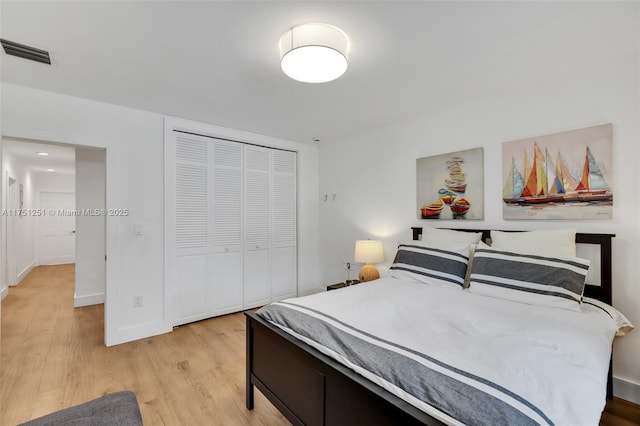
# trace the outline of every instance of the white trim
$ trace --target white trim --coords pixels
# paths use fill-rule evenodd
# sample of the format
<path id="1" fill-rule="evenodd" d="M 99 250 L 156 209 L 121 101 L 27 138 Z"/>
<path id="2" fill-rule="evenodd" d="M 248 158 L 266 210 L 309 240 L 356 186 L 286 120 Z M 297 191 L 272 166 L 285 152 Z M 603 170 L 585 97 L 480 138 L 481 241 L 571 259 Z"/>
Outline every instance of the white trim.
<path id="1" fill-rule="evenodd" d="M 16 282 L 11 286 L 17 286 L 32 270 L 36 265 L 34 260 L 21 272 L 17 275 Z"/>
<path id="2" fill-rule="evenodd" d="M 175 205 L 173 200 L 166 195 L 175 193 L 175 161 L 171 161 L 168 157 L 172 147 L 175 149 L 173 140 L 174 129 L 181 122 L 166 116 L 163 119 L 164 128 L 163 143 L 164 176 L 163 191 L 163 213 L 164 237 L 163 246 L 164 262 L 163 266 L 164 270 L 163 279 L 164 311 L 163 323 L 171 332 L 175 315 L 172 294 L 173 286 L 176 281 L 175 260 L 176 255 L 175 248 L 175 233 L 172 224 L 175 223 Z"/>
<path id="3" fill-rule="evenodd" d="M 173 327 L 167 325 L 165 321 L 155 321 L 153 322 L 142 323 L 131 327 L 124 327 L 116 329 L 117 339 L 106 343 L 106 346 L 111 346 L 132 341 L 167 333 L 172 332 Z"/>
<path id="4" fill-rule="evenodd" d="M 296 152 L 301 150 L 299 142 L 278 138 L 222 126 L 183 119 L 170 116 L 164 116 L 165 130 L 165 135 L 171 134 L 175 130 L 195 133 L 202 136 L 206 136 L 216 138 L 231 139 L 238 142 L 264 146 L 270 148 L 278 148 Z"/>
<path id="5" fill-rule="evenodd" d="M 96 293 L 82 296 L 78 296 L 74 294 L 74 307 L 80 307 L 92 305 L 101 304 L 105 302 L 105 293 Z"/>
<path id="6" fill-rule="evenodd" d="M 4 300 L 4 299 L 8 294 L 8 287 L 3 287 L 5 288 L 0 289 L 0 300 Z"/>
<path id="7" fill-rule="evenodd" d="M 640 384 L 635 383 L 619 378 L 614 377 L 613 382 L 614 396 L 632 402 L 636 404 L 640 404 Z"/>
<path id="8" fill-rule="evenodd" d="M 119 227 L 122 221 L 115 217 L 105 217 L 106 224 L 105 245 L 106 261 L 105 294 L 104 319 L 105 328 L 104 333 L 105 345 L 109 346 L 126 342 L 126 338 L 120 335 L 117 327 L 122 288 L 119 284 L 122 259 L 120 253 L 120 249 L 118 237 L 120 231 Z M 106 192 L 105 197 L 105 210 L 115 206 L 121 206 L 121 191 L 115 189 L 121 186 L 120 176 L 122 175 L 118 169 L 118 160 L 120 153 L 120 148 L 117 144 L 106 148 L 105 157 L 106 166 L 105 175 Z M 148 334 L 151 335 L 151 329 Z"/>

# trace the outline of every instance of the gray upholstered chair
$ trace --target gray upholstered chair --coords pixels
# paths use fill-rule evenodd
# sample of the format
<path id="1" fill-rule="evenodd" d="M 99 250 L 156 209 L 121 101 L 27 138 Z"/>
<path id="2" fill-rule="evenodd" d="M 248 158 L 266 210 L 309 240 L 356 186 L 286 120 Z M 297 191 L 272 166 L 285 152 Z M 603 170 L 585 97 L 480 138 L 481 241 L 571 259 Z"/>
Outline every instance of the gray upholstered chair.
<path id="1" fill-rule="evenodd" d="M 18 426 L 70 426 L 74 425 L 81 426 L 138 426 L 143 425 L 135 393 L 128 391 L 122 391 L 120 392 L 112 393 L 76 406 L 67 408 L 24 423 Z"/>

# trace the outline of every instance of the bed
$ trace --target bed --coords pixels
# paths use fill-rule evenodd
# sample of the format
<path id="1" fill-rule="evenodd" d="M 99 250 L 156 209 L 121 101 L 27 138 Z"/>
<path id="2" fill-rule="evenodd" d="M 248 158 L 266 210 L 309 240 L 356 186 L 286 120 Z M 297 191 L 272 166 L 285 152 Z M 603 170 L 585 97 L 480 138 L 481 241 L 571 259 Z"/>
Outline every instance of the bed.
<path id="1" fill-rule="evenodd" d="M 525 319 L 523 323 L 498 324 L 491 327 L 475 327 L 475 336 L 467 333 L 481 315 L 505 307 L 515 315 L 521 313 L 524 305 L 512 302 L 502 303 L 481 295 L 471 295 L 443 286 L 431 287 L 409 281 L 385 278 L 373 283 L 271 305 L 259 313 L 247 312 L 247 363 L 246 406 L 253 410 L 253 395 L 255 386 L 294 424 L 323 425 L 356 424 L 498 424 L 499 420 L 506 424 L 555 424 L 577 419 L 598 419 L 605 396 L 612 397 L 610 352 L 613 326 L 595 306 L 588 321 L 579 321 L 577 327 L 598 327 L 598 331 L 585 333 L 585 341 L 562 346 L 567 337 L 550 325 L 555 321 L 572 321 L 572 313 L 550 307 L 542 314 L 532 310 L 535 320 Z M 599 246 L 600 286 L 585 286 L 584 295 L 611 304 L 611 234 L 576 234 L 575 242 Z M 560 353 L 571 346 L 581 347 L 579 364 L 565 367 L 556 360 L 521 368 L 510 368 L 506 358 L 516 364 L 523 362 L 521 347 L 526 340 L 536 340 L 532 351 L 545 351 L 547 346 Z M 483 342 L 492 342 L 492 333 L 512 336 L 508 344 L 517 349 L 500 362 L 482 351 Z M 568 390 L 562 391 L 537 381 L 538 369 L 566 370 L 572 379 Z M 384 313 L 386 305 L 394 305 L 397 300 L 433 300 L 432 305 L 415 303 L 418 314 L 404 315 L 404 311 L 390 316 Z M 594 395 L 594 401 L 585 399 L 581 407 L 563 407 L 555 403 L 558 392 L 570 392 L 580 399 L 582 390 L 586 399 Z M 545 323 L 541 331 L 533 331 L 535 337 L 521 333 L 529 322 Z M 518 390 L 502 385 L 500 374 L 508 370 Z M 377 367 L 364 366 L 361 355 L 377 353 Z M 452 328 L 467 341 L 452 343 L 447 336 Z M 488 373 L 476 365 L 495 363 Z M 419 240 L 421 228 L 413 228 L 413 240 Z M 530 403 L 541 394 L 547 395 L 541 403 Z M 338 340 L 338 347 L 325 346 L 326 341 Z M 399 378 L 402 371 L 411 371 L 407 378 Z M 408 336 L 401 336 L 400 329 L 411 330 Z M 490 232 L 482 230 L 482 239 L 487 240 Z M 444 304 L 447 299 L 455 300 L 451 306 Z M 475 305 L 482 311 L 470 314 Z M 430 386 L 443 381 L 445 387 Z M 420 337 L 411 342 L 411 333 Z M 546 329 L 555 336 L 544 335 Z M 333 322 L 331 329 L 322 328 Z"/>

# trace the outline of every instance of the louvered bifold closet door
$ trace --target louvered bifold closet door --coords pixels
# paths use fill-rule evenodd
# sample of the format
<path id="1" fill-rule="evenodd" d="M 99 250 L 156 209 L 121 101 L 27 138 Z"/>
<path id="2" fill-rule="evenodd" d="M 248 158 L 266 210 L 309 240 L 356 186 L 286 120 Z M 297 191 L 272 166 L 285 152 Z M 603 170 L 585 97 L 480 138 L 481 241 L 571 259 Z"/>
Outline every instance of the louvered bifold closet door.
<path id="1" fill-rule="evenodd" d="M 297 240 L 296 171 L 296 152 L 273 150 L 272 155 L 272 180 L 271 184 L 272 202 L 272 285 L 272 300 L 279 300 L 297 295 Z"/>
<path id="2" fill-rule="evenodd" d="M 209 257 L 208 232 L 209 228 L 208 205 L 209 181 L 209 146 L 206 138 L 176 133 L 175 146 L 175 235 L 176 271 L 171 300 L 175 326 L 209 317 L 208 295 L 209 291 Z"/>
<path id="3" fill-rule="evenodd" d="M 243 144 L 239 143 L 219 140 L 212 140 L 213 185 L 211 197 L 212 202 L 211 215 L 212 219 L 211 236 L 212 245 L 211 266 L 211 285 L 212 289 L 210 303 L 212 316 L 243 310 L 243 252 L 242 248 L 243 162 Z"/>
<path id="4" fill-rule="evenodd" d="M 273 301 L 297 296 L 297 154 L 294 152 L 188 133 L 183 130 L 173 130 L 165 140 L 165 207 L 166 211 L 165 240 L 165 274 L 167 293 L 165 299 L 173 326 L 265 305 Z"/>
<path id="5" fill-rule="evenodd" d="M 245 222 L 244 233 L 244 305 L 245 309 L 263 305 L 269 303 L 271 299 L 271 262 L 270 251 L 271 235 L 270 231 L 271 215 L 270 172 L 271 166 L 270 149 L 256 146 L 246 145 L 244 163 L 244 214 Z"/>

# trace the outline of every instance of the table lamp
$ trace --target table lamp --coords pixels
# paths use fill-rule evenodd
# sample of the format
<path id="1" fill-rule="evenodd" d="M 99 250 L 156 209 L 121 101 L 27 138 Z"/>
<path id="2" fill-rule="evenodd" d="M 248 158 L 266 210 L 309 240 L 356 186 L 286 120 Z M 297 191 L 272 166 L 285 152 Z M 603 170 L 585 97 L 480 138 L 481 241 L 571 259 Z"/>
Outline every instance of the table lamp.
<path id="1" fill-rule="evenodd" d="M 374 280 L 379 278 L 380 274 L 376 267 L 371 263 L 379 263 L 384 261 L 383 245 L 381 241 L 373 240 L 358 240 L 355 244 L 355 254 L 354 258 L 355 262 L 364 263 L 366 264 L 359 270 L 359 280 L 362 282 Z"/>

